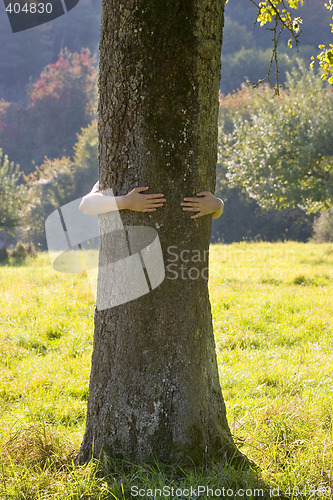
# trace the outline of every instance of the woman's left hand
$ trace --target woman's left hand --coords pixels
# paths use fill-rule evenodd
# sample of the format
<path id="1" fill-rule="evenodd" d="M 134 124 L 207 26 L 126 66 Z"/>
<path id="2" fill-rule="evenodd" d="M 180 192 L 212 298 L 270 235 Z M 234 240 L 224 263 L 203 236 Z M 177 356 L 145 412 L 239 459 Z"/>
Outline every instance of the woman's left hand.
<path id="1" fill-rule="evenodd" d="M 224 203 L 221 199 L 214 196 L 211 192 L 207 191 L 204 191 L 197 193 L 196 197 L 185 197 L 181 205 L 184 211 L 198 212 L 190 217 L 193 219 L 198 218 L 207 215 L 212 214 L 213 218 L 217 218 L 221 216 L 223 212 Z"/>

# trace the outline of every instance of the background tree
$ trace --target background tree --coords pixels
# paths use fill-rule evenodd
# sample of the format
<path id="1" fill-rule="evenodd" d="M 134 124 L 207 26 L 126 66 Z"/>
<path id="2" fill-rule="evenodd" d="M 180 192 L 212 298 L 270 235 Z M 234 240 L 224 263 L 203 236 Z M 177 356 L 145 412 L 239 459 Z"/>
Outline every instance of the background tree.
<path id="1" fill-rule="evenodd" d="M 27 105 L 27 90 L 36 80 L 45 66 L 56 62 L 62 49 L 67 48 L 71 52 L 80 52 L 84 48 L 89 49 L 92 54 L 97 55 L 99 39 L 101 10 L 100 0 L 80 0 L 79 5 L 68 13 L 49 23 L 44 24 L 33 29 L 27 30 L 13 34 L 5 11 L 4 3 L 0 3 L 0 44 L 5 50 L 0 51 L 0 95 L 7 101 L 20 103 L 23 105 Z"/>
<path id="2" fill-rule="evenodd" d="M 81 127 L 87 126 L 95 115 L 96 89 L 96 74 L 93 64 L 93 60 L 88 51 L 73 54 L 64 49 L 56 63 L 48 65 L 41 74 L 40 79 L 34 84 L 30 94 L 29 112 L 30 116 L 30 122 L 33 128 L 34 151 L 34 159 L 36 163 L 40 162 L 44 155 L 51 157 L 62 156 L 71 156 L 73 152 L 73 147 L 76 141 L 76 135 Z"/>
<path id="3" fill-rule="evenodd" d="M 319 216 L 316 217 L 314 224 L 314 232 L 313 236 L 312 241 L 319 243 L 328 242 L 333 242 L 333 207 L 330 207 L 329 209 L 321 212 Z"/>
<path id="4" fill-rule="evenodd" d="M 312 236 L 313 228 L 314 214 L 307 214 L 300 208 L 274 210 L 276 209 L 264 209 L 254 200 L 250 198 L 244 190 L 237 188 L 231 188 L 224 182 L 217 190 L 217 196 L 221 196 L 225 203 L 223 217 L 212 222 L 212 242 L 219 242 L 229 243 L 241 241 L 284 241 L 288 240 L 306 242 Z M 221 173 L 218 164 L 218 175 Z"/>
<path id="5" fill-rule="evenodd" d="M 65 156 L 73 156 L 76 137 L 81 128 L 87 126 L 95 116 L 95 109 L 97 100 L 96 89 L 96 82 L 97 74 L 94 64 L 94 58 L 86 51 L 79 53 L 71 53 L 64 49 L 56 62 L 45 67 L 39 78 L 30 89 L 28 106 L 17 103 L 8 102 L 4 100 L 0 100 L 0 142 L 6 154 L 21 165 L 22 170 L 27 174 L 34 170 L 34 165 L 42 163 L 45 156 L 53 158 Z"/>
<path id="6" fill-rule="evenodd" d="M 93 120 L 91 124 L 86 128 L 82 128 L 80 133 L 77 138 L 77 141 L 74 147 L 74 165 L 75 193 L 73 193 L 73 197 L 78 198 L 86 194 L 96 182 L 98 178 L 98 139 L 97 120 Z"/>
<path id="7" fill-rule="evenodd" d="M 0 102 L 0 143 L 4 153 L 16 163 L 19 163 L 24 172 L 27 165 L 31 164 L 31 153 L 32 149 L 31 138 L 32 132 L 29 131 L 29 118 L 27 110 L 20 104 L 15 102 L 8 102 L 3 99 Z"/>
<path id="8" fill-rule="evenodd" d="M 0 243 L 0 261 L 7 257 L 7 248 L 8 234 L 13 234 L 13 229 L 17 226 L 19 219 L 19 206 L 22 199 L 22 193 L 18 186 L 18 181 L 21 174 L 19 170 L 19 166 L 8 160 L 8 156 L 4 155 L 1 148 L 0 151 L 0 233 L 2 237 Z"/>
<path id="9" fill-rule="evenodd" d="M 333 92 L 317 78 L 311 70 L 307 71 L 301 66 L 299 71 L 294 70 L 287 78 L 286 88 L 278 99 L 272 99 L 272 91 L 268 88 L 253 90 L 247 106 L 249 116 L 248 120 L 236 112 L 233 118 L 233 133 L 224 135 L 221 129 L 221 157 L 231 185 L 244 187 L 250 197 L 256 200 L 261 206 L 269 208 L 281 208 L 301 206 L 312 212 L 332 206 L 333 196 L 333 130 L 331 117 L 333 109 Z"/>
<path id="10" fill-rule="evenodd" d="M 251 101 L 256 99 L 257 93 L 244 84 L 240 90 L 225 96 L 220 93 L 219 122 L 219 132 L 220 152 L 217 167 L 217 181 L 216 192 L 225 202 L 223 217 L 212 222 L 212 241 L 222 241 L 226 243 L 248 240 L 279 241 L 283 240 L 306 241 L 312 236 L 314 215 L 308 214 L 301 208 L 272 209 L 264 208 L 255 200 L 250 198 L 244 187 L 238 183 L 236 187 L 231 187 L 227 174 L 226 159 L 224 147 L 225 137 L 230 135 L 233 131 L 235 116 L 240 121 L 250 120 L 251 113 L 253 108 Z"/>

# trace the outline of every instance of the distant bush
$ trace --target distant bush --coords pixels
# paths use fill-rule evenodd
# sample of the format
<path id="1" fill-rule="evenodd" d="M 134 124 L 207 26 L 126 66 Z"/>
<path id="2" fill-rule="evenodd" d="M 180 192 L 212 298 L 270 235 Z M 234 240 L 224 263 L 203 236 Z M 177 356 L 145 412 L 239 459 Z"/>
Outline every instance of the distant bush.
<path id="1" fill-rule="evenodd" d="M 34 234 L 35 244 L 42 249 L 46 249 L 45 224 L 46 218 L 55 210 L 72 199 L 72 194 L 75 190 L 74 173 L 73 162 L 67 157 L 62 157 L 64 158 L 51 160 L 47 158 L 41 166 L 36 168 L 35 172 L 25 177 L 25 205 L 22 210 L 21 225 L 22 230 L 32 229 Z"/>
<path id="2" fill-rule="evenodd" d="M 4 246 L 0 246 L 0 262 L 6 261 L 8 258 L 8 252 L 6 247 Z"/>
<path id="3" fill-rule="evenodd" d="M 97 150 L 98 146 L 97 127 L 97 120 L 93 121 L 89 126 L 81 130 L 74 148 L 75 152 L 73 162 L 70 157 L 65 157 L 53 159 L 45 158 L 43 163 L 32 173 L 25 176 L 25 205 L 22 212 L 21 223 L 21 231 L 26 232 L 29 228 L 33 232 L 35 243 L 40 249 L 46 249 L 45 220 L 53 211 L 63 205 L 83 196 L 92 188 L 98 178 L 98 157 Z"/>
<path id="4" fill-rule="evenodd" d="M 308 241 L 312 235 L 314 214 L 309 215 L 299 208 L 294 209 L 274 210 L 266 210 L 260 207 L 256 201 L 250 198 L 243 192 L 236 188 L 232 189 L 225 185 L 218 194 L 225 202 L 224 213 L 219 219 L 213 220 L 212 229 L 212 242 L 220 241 L 225 243 L 229 243 L 243 241 L 283 241 L 288 240 L 304 242 Z"/>
<path id="5" fill-rule="evenodd" d="M 28 255 L 32 256 L 36 256 L 36 250 L 34 245 L 31 241 L 31 243 L 18 242 L 14 248 L 9 251 L 9 255 L 15 259 L 21 260 L 25 259 Z"/>
<path id="6" fill-rule="evenodd" d="M 13 234 L 13 230 L 18 226 L 20 216 L 19 213 L 20 205 L 23 199 L 24 194 L 22 188 L 18 184 L 21 174 L 19 170 L 19 166 L 9 161 L 8 156 L 3 154 L 1 147 L 0 150 L 0 232 L 4 238 L 0 238 L 1 257 L 4 259 L 7 257 L 6 253 L 6 249 L 8 242 L 8 235 Z"/>
<path id="7" fill-rule="evenodd" d="M 311 241 L 320 243 L 327 242 L 333 242 L 333 206 L 331 208 L 323 212 L 315 219 L 313 229 L 313 236 Z"/>

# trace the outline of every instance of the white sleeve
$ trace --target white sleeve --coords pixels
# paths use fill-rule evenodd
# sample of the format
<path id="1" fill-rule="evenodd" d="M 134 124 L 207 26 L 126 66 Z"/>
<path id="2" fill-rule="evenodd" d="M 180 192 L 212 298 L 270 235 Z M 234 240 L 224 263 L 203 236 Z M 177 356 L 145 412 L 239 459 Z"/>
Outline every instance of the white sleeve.
<path id="1" fill-rule="evenodd" d="M 99 191 L 99 181 L 97 181 L 94 185 L 91 190 L 91 192 L 94 192 Z"/>
<path id="2" fill-rule="evenodd" d="M 82 198 L 79 208 L 82 212 L 88 215 L 93 215 L 105 213 L 118 210 L 116 199 L 114 196 L 106 195 L 102 192 L 98 191 L 99 183 L 97 182 L 89 193 Z"/>

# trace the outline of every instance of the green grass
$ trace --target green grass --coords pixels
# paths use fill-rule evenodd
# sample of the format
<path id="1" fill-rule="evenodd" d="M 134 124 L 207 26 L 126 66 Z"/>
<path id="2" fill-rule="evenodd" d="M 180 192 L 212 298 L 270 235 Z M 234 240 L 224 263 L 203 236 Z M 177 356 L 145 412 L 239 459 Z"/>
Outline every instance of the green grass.
<path id="1" fill-rule="evenodd" d="M 63 274 L 52 270 L 47 252 L 22 262 L 13 260 L 0 266 L 0 409 L 1 443 L 2 451 L 0 469 L 0 499 L 131 499 L 131 487 L 152 488 L 187 488 L 198 485 L 219 488 L 261 487 L 276 488 L 270 498 L 314 498 L 312 488 L 317 489 L 316 498 L 331 498 L 322 488 L 333 487 L 333 406 L 332 329 L 333 245 L 289 243 L 245 243 L 211 246 L 210 290 L 222 391 L 226 402 L 229 424 L 239 448 L 260 467 L 259 477 L 252 473 L 214 464 L 209 468 L 198 468 L 191 470 L 124 463 L 103 464 L 95 460 L 83 467 L 75 466 L 73 460 L 74 453 L 79 447 L 84 433 L 93 332 L 94 299 L 86 276 L 82 274 Z M 221 498 L 264 498 L 248 492 L 242 496 L 226 495 Z M 135 498 L 155 498 L 150 492 Z M 219 494 L 211 493 L 199 498 L 216 498 Z M 186 495 L 174 498 L 191 498 Z"/>

